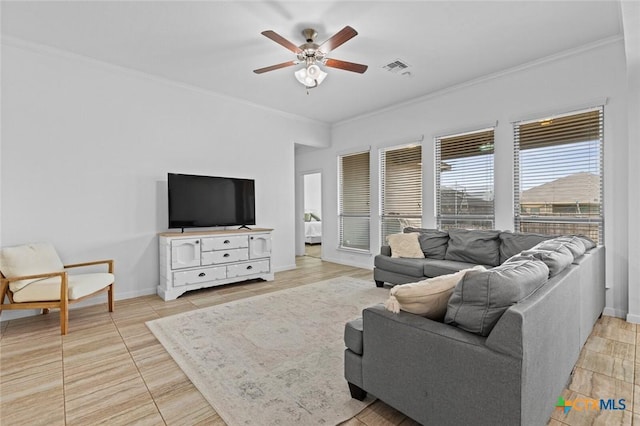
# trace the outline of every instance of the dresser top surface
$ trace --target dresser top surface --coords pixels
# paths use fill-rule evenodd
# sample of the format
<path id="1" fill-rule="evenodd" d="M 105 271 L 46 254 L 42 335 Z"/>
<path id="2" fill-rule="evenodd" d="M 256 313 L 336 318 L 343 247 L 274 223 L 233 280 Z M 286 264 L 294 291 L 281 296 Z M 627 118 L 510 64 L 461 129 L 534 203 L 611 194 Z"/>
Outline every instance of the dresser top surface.
<path id="1" fill-rule="evenodd" d="M 274 229 L 268 228 L 253 228 L 251 229 L 220 230 L 200 231 L 174 232 L 164 232 L 157 234 L 161 237 L 183 237 L 187 238 L 191 237 L 208 236 L 214 236 L 234 234 L 248 234 L 269 232 Z"/>

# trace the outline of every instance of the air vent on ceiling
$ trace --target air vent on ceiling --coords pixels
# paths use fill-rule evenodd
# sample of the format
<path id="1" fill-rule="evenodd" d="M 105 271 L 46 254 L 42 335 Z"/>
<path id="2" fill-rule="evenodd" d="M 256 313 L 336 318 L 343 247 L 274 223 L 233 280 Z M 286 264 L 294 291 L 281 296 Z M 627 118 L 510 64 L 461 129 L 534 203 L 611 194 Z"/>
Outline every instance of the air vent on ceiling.
<path id="1" fill-rule="evenodd" d="M 409 70 L 410 66 L 407 62 L 400 59 L 397 59 L 385 65 L 382 68 L 392 73 L 396 74 L 411 77 L 411 71 Z"/>

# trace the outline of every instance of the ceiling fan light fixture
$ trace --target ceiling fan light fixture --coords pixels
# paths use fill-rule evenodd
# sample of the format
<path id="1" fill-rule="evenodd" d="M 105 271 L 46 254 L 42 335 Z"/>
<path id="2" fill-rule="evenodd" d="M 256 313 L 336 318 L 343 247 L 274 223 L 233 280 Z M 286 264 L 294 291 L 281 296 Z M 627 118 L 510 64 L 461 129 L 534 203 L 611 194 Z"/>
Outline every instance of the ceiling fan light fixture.
<path id="1" fill-rule="evenodd" d="M 297 80 L 308 88 L 313 88 L 319 86 L 323 82 L 327 75 L 327 73 L 321 70 L 319 66 L 315 64 L 311 64 L 306 67 L 299 70 L 294 73 Z"/>

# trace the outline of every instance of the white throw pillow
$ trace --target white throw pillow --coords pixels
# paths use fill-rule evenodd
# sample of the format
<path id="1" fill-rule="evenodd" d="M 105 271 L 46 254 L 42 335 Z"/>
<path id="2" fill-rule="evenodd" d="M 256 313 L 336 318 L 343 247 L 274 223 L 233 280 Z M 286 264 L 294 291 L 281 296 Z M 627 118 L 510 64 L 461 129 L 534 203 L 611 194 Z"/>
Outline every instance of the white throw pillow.
<path id="1" fill-rule="evenodd" d="M 385 308 L 390 311 L 397 313 L 401 310 L 426 317 L 433 320 L 442 321 L 446 312 L 449 299 L 455 287 L 468 271 L 484 271 L 487 269 L 479 265 L 472 268 L 462 270 L 452 274 L 444 275 L 413 283 L 394 286 L 390 291 L 390 295 L 385 304 Z"/>
<path id="2" fill-rule="evenodd" d="M 397 234 L 394 234 L 387 236 L 387 241 L 391 249 L 391 257 L 396 258 L 424 258 L 424 252 L 423 254 L 418 238 L 420 233 L 401 233 Z"/>
<path id="3" fill-rule="evenodd" d="M 9 278 L 53 272 L 59 272 L 64 270 L 64 266 L 57 254 L 54 247 L 49 243 L 32 243 L 18 246 L 3 248 L 0 252 L 0 270 L 5 277 Z M 25 280 L 13 282 L 10 285 L 11 290 L 15 292 L 32 282 L 37 280 Z"/>

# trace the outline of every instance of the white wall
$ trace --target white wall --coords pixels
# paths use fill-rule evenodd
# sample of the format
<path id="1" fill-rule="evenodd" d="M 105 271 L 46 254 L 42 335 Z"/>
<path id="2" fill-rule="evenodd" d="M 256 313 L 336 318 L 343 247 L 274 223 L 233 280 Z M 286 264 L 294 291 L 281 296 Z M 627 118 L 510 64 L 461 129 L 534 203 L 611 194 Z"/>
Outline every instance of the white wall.
<path id="1" fill-rule="evenodd" d="M 158 282 L 158 260 L 157 233 L 167 230 L 166 172 L 177 172 L 256 179 L 256 226 L 273 228 L 273 266 L 276 271 L 295 267 L 294 186 L 294 142 L 303 143 L 299 135 L 309 135 L 314 145 L 329 144 L 328 126 L 286 115 L 231 99 L 50 49 L 2 40 L 2 70 L 1 245 L 8 246 L 27 242 L 46 240 L 55 243 L 64 262 L 114 257 L 116 263 L 116 299 L 155 293 Z M 4 312 L 2 321 L 13 317 Z"/>
<path id="2" fill-rule="evenodd" d="M 621 4 L 622 19 L 624 29 L 627 75 L 628 127 L 629 153 L 628 157 L 629 177 L 628 195 L 629 203 L 628 233 L 629 243 L 628 251 L 630 258 L 637 261 L 629 261 L 629 306 L 627 320 L 636 323 L 640 323 L 640 264 L 636 259 L 640 259 L 640 222 L 639 218 L 640 206 L 640 169 L 638 165 L 640 161 L 640 2 L 624 1 Z"/>
<path id="3" fill-rule="evenodd" d="M 332 147 L 312 152 L 300 151 L 296 156 L 296 173 L 320 168 L 324 170 L 323 200 L 325 231 L 323 247 L 326 260 L 371 268 L 380 245 L 379 236 L 378 149 L 424 135 L 423 150 L 424 190 L 423 226 L 433 227 L 435 223 L 434 211 L 433 138 L 440 135 L 498 124 L 495 135 L 495 183 L 496 229 L 513 229 L 513 149 L 512 122 L 595 105 L 606 98 L 605 115 L 605 242 L 607 249 L 607 285 L 611 287 L 607 292 L 607 314 L 623 317 L 627 309 L 628 262 L 626 225 L 628 216 L 627 191 L 628 153 L 624 44 L 618 40 L 547 59 L 470 83 L 390 109 L 335 125 L 332 134 Z M 337 215 L 337 182 L 336 157 L 339 153 L 364 148 L 371 145 L 372 195 L 371 254 L 366 255 L 338 250 Z"/>

